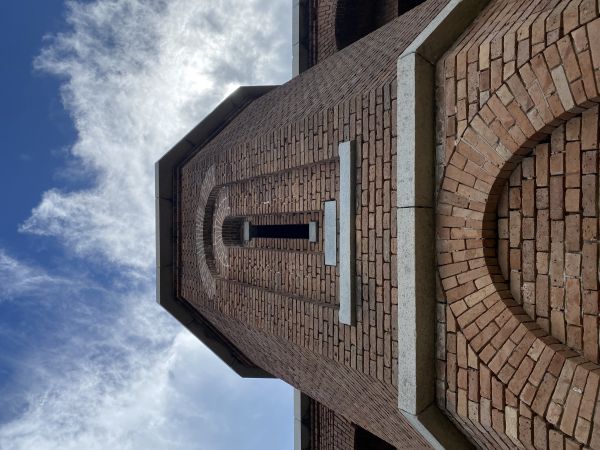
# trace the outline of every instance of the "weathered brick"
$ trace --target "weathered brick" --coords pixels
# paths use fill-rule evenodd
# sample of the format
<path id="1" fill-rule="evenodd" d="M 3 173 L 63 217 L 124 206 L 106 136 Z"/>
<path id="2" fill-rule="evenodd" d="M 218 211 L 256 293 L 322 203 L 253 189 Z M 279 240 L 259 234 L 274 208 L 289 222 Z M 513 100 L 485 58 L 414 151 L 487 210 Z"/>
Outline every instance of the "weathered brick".
<path id="1" fill-rule="evenodd" d="M 560 350 L 555 338 L 591 360 L 598 360 L 598 260 L 598 121 L 597 92 L 600 73 L 594 73 L 594 68 L 600 68 L 600 22 L 597 3 L 587 0 L 574 0 L 543 6 L 535 1 L 490 6 L 485 19 L 478 19 L 476 29 L 456 47 L 465 49 L 464 56 L 449 53 L 442 71 L 447 80 L 454 80 L 463 102 L 453 99 L 453 109 L 444 108 L 451 137 L 463 130 L 472 150 L 464 151 L 453 143 L 443 149 L 454 148 L 470 163 L 483 168 L 487 176 L 509 179 L 504 189 L 499 179 L 476 180 L 480 175 L 471 168 L 467 173 L 476 178 L 472 187 L 487 193 L 492 205 L 498 199 L 497 241 L 487 224 L 497 218 L 483 219 L 477 241 L 466 231 L 448 231 L 446 235 L 464 239 L 464 248 L 497 248 L 488 261 L 492 275 L 474 285 L 488 294 L 489 279 L 494 278 L 500 296 L 509 306 L 508 314 L 490 323 L 487 317 L 496 306 L 497 299 L 481 298 L 477 290 L 466 295 L 490 309 L 469 313 L 467 303 L 455 300 L 467 337 L 477 344 L 473 352 L 479 355 L 479 366 L 488 366 L 491 376 L 491 401 L 483 419 L 483 394 L 477 408 L 475 388 L 467 381 L 461 408 L 473 423 L 465 426 L 483 448 L 496 448 L 495 438 L 527 448 L 563 448 L 588 443 L 593 418 L 578 417 L 579 410 L 570 395 L 570 375 L 563 370 L 564 361 L 577 355 L 570 350 Z M 456 185 L 454 192 L 470 202 L 447 213 L 461 218 L 474 213 L 492 213 L 482 197 Z M 476 432 L 478 418 L 496 430 L 497 436 L 487 439 Z M 528 326 L 518 325 L 508 334 L 502 322 L 512 317 Z M 511 28 L 512 14 L 521 15 L 523 23 Z M 482 137 L 490 144 L 499 139 L 504 145 L 496 147 L 476 141 Z M 480 261 L 469 262 L 470 270 L 480 270 Z M 569 432 L 568 440 L 552 424 Z M 484 39 L 494 29 L 498 37 Z M 448 289 L 452 297 L 458 292 L 455 286 Z M 504 278 L 509 278 L 510 288 L 502 284 Z M 521 340 L 527 338 L 527 349 L 522 348 Z M 463 281 L 473 280 L 472 276 L 464 276 Z M 481 372 L 475 384 L 481 383 Z M 562 381 L 556 386 L 558 374 Z"/>
<path id="2" fill-rule="evenodd" d="M 564 194 L 563 190 L 564 182 L 564 178 L 561 176 L 550 176 L 550 218 L 554 220 L 559 220 L 563 218 L 564 212 Z"/>
<path id="3" fill-rule="evenodd" d="M 582 188 L 581 195 L 583 215 L 587 217 L 596 217 L 597 215 L 598 194 L 597 175 L 590 174 L 582 177 Z"/>

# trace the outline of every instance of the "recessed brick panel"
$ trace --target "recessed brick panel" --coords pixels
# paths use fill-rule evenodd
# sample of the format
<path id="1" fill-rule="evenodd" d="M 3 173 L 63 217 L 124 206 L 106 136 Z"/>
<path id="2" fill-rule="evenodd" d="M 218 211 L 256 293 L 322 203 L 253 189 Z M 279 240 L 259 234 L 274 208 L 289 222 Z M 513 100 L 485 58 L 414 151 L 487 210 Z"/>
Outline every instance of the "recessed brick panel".
<path id="1" fill-rule="evenodd" d="M 520 281 L 511 286 L 513 296 L 537 323 L 560 341 L 580 353 L 593 362 L 598 362 L 598 321 L 597 308 L 590 308 L 590 300 L 585 306 L 582 298 L 597 297 L 598 259 L 598 168 L 597 163 L 598 107 L 592 107 L 586 115 L 586 151 L 582 147 L 582 116 L 576 116 L 554 131 L 553 138 L 537 145 L 533 151 L 513 172 L 509 179 L 517 186 L 505 185 L 503 195 L 510 195 L 514 202 L 498 204 L 498 257 L 506 279 L 511 277 Z M 563 179 L 549 174 L 549 155 L 562 156 L 568 163 L 566 167 L 569 187 L 561 185 Z M 547 180 L 559 179 L 555 189 L 546 190 Z M 549 205 L 555 205 L 554 219 L 549 227 Z M 553 239 L 548 252 L 547 236 Z M 545 198 L 541 201 L 532 203 L 533 198 Z M 503 249 L 511 247 L 510 255 Z M 535 172 L 529 169 L 536 166 Z M 536 234 L 540 237 L 536 243 Z"/>

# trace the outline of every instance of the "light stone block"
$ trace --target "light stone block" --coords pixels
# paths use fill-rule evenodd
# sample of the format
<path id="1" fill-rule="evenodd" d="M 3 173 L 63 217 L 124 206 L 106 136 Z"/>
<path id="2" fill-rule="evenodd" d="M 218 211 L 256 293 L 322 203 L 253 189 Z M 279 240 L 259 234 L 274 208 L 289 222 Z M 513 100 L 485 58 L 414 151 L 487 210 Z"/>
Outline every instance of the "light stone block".
<path id="1" fill-rule="evenodd" d="M 325 266 L 337 266 L 337 204 L 335 200 L 324 202 L 324 222 L 323 233 Z"/>
<path id="2" fill-rule="evenodd" d="M 243 240 L 245 243 L 249 241 L 250 241 L 250 224 L 247 220 L 243 222 Z"/>
<path id="3" fill-rule="evenodd" d="M 430 404 L 434 395 L 434 384 L 435 368 L 434 361 L 435 327 L 435 288 L 433 251 L 434 247 L 434 216 L 432 208 L 399 208 L 397 214 L 398 236 L 397 240 L 398 250 L 398 327 L 400 334 L 398 341 L 398 354 L 402 355 L 398 368 L 398 385 L 399 405 L 401 409 L 412 414 L 417 414 Z"/>
<path id="4" fill-rule="evenodd" d="M 310 221 L 309 224 L 309 242 L 317 242 L 318 236 L 318 222 L 314 221 Z"/>
<path id="5" fill-rule="evenodd" d="M 339 194 L 340 198 L 339 213 L 339 302 L 339 321 L 344 324 L 353 325 L 356 319 L 355 294 L 354 282 L 355 277 L 355 163 L 356 145 L 355 141 L 340 143 L 338 148 L 339 156 L 340 178 Z"/>
<path id="6" fill-rule="evenodd" d="M 413 417 L 423 425 L 421 433 L 434 448 L 440 448 L 439 437 L 447 433 L 431 434 L 434 427 L 433 421 L 420 421 L 421 414 L 435 406 L 435 272 L 434 246 L 435 238 L 434 226 L 435 152 L 435 63 L 486 4 L 487 0 L 450 0 L 444 8 L 406 49 L 397 61 L 397 94 L 398 104 L 403 106 L 397 110 L 397 193 L 398 295 L 398 354 L 403 356 L 398 361 L 398 407 L 406 417 Z M 468 448 L 468 442 L 458 434 L 441 448 Z M 454 426 L 445 420 L 446 429 L 456 431 Z"/>

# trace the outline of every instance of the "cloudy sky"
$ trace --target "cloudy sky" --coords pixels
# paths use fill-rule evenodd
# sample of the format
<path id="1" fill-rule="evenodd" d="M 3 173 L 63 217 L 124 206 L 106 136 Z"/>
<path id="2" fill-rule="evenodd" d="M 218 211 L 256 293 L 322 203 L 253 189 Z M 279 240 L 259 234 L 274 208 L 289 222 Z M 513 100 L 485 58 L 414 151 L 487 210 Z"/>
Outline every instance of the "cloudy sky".
<path id="1" fill-rule="evenodd" d="M 241 380 L 155 304 L 154 282 L 153 163 L 239 85 L 283 83 L 291 74 L 291 2 L 287 0 L 3 0 L 0 4 L 0 138 L 0 200 L 3 205 L 0 222 L 0 449 L 262 449 L 292 449 L 292 389 L 277 380 Z"/>

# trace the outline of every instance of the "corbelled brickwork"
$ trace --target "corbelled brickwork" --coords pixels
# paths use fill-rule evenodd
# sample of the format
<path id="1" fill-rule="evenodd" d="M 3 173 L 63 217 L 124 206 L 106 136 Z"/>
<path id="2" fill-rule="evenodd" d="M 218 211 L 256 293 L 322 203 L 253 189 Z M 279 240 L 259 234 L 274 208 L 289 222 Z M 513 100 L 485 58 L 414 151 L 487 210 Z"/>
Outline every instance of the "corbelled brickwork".
<path id="1" fill-rule="evenodd" d="M 178 186 L 178 248 L 177 287 L 179 297 L 188 301 L 252 361 L 363 428 L 401 448 L 428 448 L 428 444 L 408 423 L 397 409 L 397 335 L 396 216 L 393 208 L 396 201 L 396 60 L 403 50 L 447 3 L 441 0 L 431 0 L 351 46 L 339 52 L 297 78 L 248 105 L 231 123 L 180 167 Z M 227 246 L 227 270 L 211 272 L 216 294 L 208 296 L 199 265 L 204 253 L 198 254 L 199 229 L 206 236 L 205 227 L 198 224 L 202 185 L 209 171 L 214 171 L 213 195 L 216 200 L 226 189 L 231 217 L 245 217 L 255 224 L 305 223 L 317 219 L 322 226 L 322 202 L 338 198 L 338 142 L 357 140 L 357 214 L 356 221 L 357 285 L 360 291 L 356 327 L 339 324 L 336 299 L 337 267 L 323 267 L 323 237 L 320 232 L 316 243 L 281 240 L 254 239 L 246 246 Z"/>
<path id="2" fill-rule="evenodd" d="M 439 189 L 437 197 L 437 256 L 439 280 L 438 403 L 482 448 L 600 448 L 600 411 L 597 405 L 599 380 L 597 322 L 597 274 L 592 275 L 597 266 L 597 112 L 600 60 L 600 22 L 596 0 L 538 0 L 529 2 L 494 0 L 439 65 L 440 118 L 445 127 L 439 141 Z"/>

